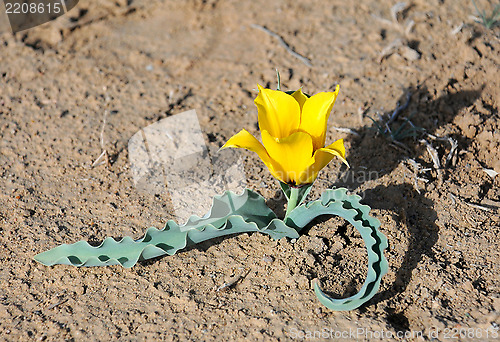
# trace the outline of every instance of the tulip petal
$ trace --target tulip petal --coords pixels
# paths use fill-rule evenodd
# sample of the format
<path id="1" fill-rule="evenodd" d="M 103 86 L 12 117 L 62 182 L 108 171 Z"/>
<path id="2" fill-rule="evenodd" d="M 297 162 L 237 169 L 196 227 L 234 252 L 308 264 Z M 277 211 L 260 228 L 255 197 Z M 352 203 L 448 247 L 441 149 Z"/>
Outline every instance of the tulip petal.
<path id="1" fill-rule="evenodd" d="M 256 153 L 268 168 L 274 176 L 274 169 L 272 161 L 268 153 L 262 144 L 252 135 L 243 128 L 241 131 L 230 138 L 220 149 L 221 150 L 227 148 L 243 148 L 251 151 Z"/>
<path id="2" fill-rule="evenodd" d="M 302 110 L 299 131 L 308 133 L 313 137 L 314 150 L 324 147 L 326 135 L 327 124 L 329 116 L 338 94 L 339 90 L 339 86 L 337 85 L 335 92 L 324 92 L 316 94 L 307 99 Z"/>
<path id="3" fill-rule="evenodd" d="M 300 121 L 300 107 L 297 101 L 292 96 L 285 93 L 285 92 L 268 89 L 265 89 L 259 85 L 259 93 L 254 102 L 258 108 L 258 116 L 259 126 L 261 131 L 267 131 L 273 136 L 277 138 L 284 138 L 297 131 Z"/>
<path id="4" fill-rule="evenodd" d="M 296 132 L 287 137 L 280 139 L 274 138 L 268 131 L 262 131 L 262 138 L 264 146 L 274 163 L 275 169 L 272 175 L 285 183 L 297 185 L 301 185 L 300 178 L 307 178 L 302 175 L 312 162 L 313 148 L 312 139 L 309 134 L 301 132 Z"/>
<path id="5" fill-rule="evenodd" d="M 309 167 L 305 174 L 308 178 L 302 181 L 305 183 L 312 183 L 316 179 L 319 172 L 322 169 L 336 156 L 349 167 L 349 165 L 345 158 L 345 148 L 343 143 L 343 139 L 340 139 L 326 147 L 316 150 L 313 157 L 313 163 Z"/>
<path id="6" fill-rule="evenodd" d="M 302 91 L 301 87 L 300 89 L 299 89 L 291 94 L 291 96 L 295 98 L 295 99 L 299 104 L 301 112 L 304 104 L 308 98 Z"/>

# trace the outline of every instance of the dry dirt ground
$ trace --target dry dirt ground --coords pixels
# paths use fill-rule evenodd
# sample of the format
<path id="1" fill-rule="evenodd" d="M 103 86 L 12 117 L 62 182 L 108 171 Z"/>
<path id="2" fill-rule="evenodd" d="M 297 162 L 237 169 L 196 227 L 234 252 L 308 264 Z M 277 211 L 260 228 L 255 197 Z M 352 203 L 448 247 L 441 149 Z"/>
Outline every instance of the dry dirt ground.
<path id="1" fill-rule="evenodd" d="M 153 340 L 181 341 L 220 340 L 319 340 L 344 334 L 339 340 L 380 340 L 381 334 L 405 334 L 409 341 L 497 341 L 500 316 L 499 260 L 500 178 L 493 171 L 500 172 L 499 95 L 500 27 L 487 29 L 469 17 L 476 13 L 471 1 L 413 0 L 393 17 L 390 10 L 396 2 L 364 1 L 221 1 L 217 0 L 161 1 L 111 1 L 83 0 L 70 13 L 42 26 L 12 35 L 3 14 L 0 31 L 0 338 L 7 341 Z M 196 109 L 207 145 L 216 149 L 243 127 L 258 137 L 256 108 L 253 103 L 257 85 L 276 87 L 275 69 L 280 69 L 283 89 L 292 90 L 302 87 L 307 94 L 333 90 L 340 83 L 340 94 L 329 121 L 328 141 L 344 137 L 351 170 L 334 161 L 323 171 L 309 198 L 314 199 L 327 188 L 344 186 L 361 195 L 380 221 L 391 246 L 386 253 L 390 266 L 377 295 L 362 308 L 348 312 L 333 312 L 321 306 L 310 287 L 316 277 L 332 296 L 347 296 L 363 285 L 366 253 L 358 233 L 338 218 L 318 222 L 296 241 L 274 241 L 262 234 L 248 234 L 207 242 L 171 257 L 142 262 L 129 270 L 118 266 L 100 268 L 46 267 L 32 260 L 34 255 L 63 243 L 126 236 L 140 237 L 147 226 L 162 227 L 172 214 L 167 196 L 139 193 L 131 180 L 127 144 L 131 136 L 142 128 L 188 109 Z M 261 193 L 280 214 L 284 204 L 277 184 L 255 154 L 241 150 L 249 187 Z M 394 142 L 385 127 L 378 129 L 371 119 L 382 125 L 398 106 L 404 104 L 409 93 L 409 104 L 389 126 Z M 276 38 L 253 25 L 259 25 L 281 36 L 290 48 L 310 60 L 310 65 L 290 53 Z M 238 274 L 246 274 L 231 289 L 216 292 L 217 288 Z M 402 136 L 395 131 L 404 123 L 410 128 L 418 137 Z M 477 0 L 478 6 L 490 11 L 494 4 Z M 107 154 L 94 164 L 104 149 Z"/>

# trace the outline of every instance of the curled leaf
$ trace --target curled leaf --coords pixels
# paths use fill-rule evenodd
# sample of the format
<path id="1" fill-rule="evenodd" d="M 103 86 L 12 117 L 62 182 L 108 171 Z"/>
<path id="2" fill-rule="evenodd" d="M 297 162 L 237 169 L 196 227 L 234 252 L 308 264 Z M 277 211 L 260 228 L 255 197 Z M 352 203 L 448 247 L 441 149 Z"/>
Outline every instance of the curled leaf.
<path id="1" fill-rule="evenodd" d="M 361 197 L 356 195 L 347 195 L 347 189 L 341 188 L 334 190 L 328 190 L 323 193 L 320 199 L 298 207 L 291 212 L 285 221 L 287 225 L 293 227 L 299 231 L 315 218 L 324 215 L 334 215 L 342 217 L 354 226 L 359 232 L 365 243 L 368 254 L 368 270 L 366 279 L 360 291 L 355 295 L 348 298 L 340 299 L 334 299 L 326 295 L 320 288 L 317 282 L 314 283 L 314 287 L 315 293 L 321 303 L 330 309 L 338 311 L 351 310 L 360 306 L 366 302 L 374 296 L 378 290 L 382 276 L 388 272 L 388 264 L 383 252 L 388 246 L 387 238 L 379 231 L 380 224 L 379 220 L 369 215 L 370 207 L 360 203 Z"/>

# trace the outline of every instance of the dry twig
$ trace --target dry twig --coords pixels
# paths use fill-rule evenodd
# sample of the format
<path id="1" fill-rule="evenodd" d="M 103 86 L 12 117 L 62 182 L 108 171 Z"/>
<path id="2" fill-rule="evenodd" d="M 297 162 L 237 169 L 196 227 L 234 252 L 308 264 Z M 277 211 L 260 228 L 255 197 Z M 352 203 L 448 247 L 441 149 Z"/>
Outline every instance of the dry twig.
<path id="1" fill-rule="evenodd" d="M 433 162 L 433 164 L 436 170 L 438 170 L 438 173 L 440 173 L 441 166 L 438 153 L 434 147 L 426 140 L 425 139 L 421 139 L 420 142 L 425 144 L 426 147 L 429 154 L 430 155 Z"/>
<path id="2" fill-rule="evenodd" d="M 250 270 L 246 271 L 248 272 L 243 272 L 231 278 L 216 289 L 216 292 L 222 291 L 232 287 L 241 279 L 247 276 L 250 272 Z"/>
<path id="3" fill-rule="evenodd" d="M 488 202 L 483 205 L 474 203 L 471 203 L 457 195 L 454 195 L 450 193 L 449 195 L 452 199 L 455 204 L 456 199 L 457 200 L 466 205 L 473 208 L 489 212 L 497 211 L 498 212 L 500 208 L 500 203 L 486 199 L 484 202 Z"/>
<path id="4" fill-rule="evenodd" d="M 440 141 L 444 141 L 449 142 L 451 147 L 446 159 L 445 163 L 444 168 L 447 168 L 451 161 L 452 162 L 453 167 L 456 161 L 454 157 L 456 156 L 456 151 L 458 146 L 458 142 L 454 139 L 446 136 L 444 137 L 435 136 L 431 134 L 427 134 L 428 137 L 434 140 Z"/>
<path id="5" fill-rule="evenodd" d="M 350 134 L 357 136 L 359 136 L 359 135 L 355 130 L 348 128 L 337 127 L 333 127 L 333 129 L 335 129 L 337 131 Z"/>
<path id="6" fill-rule="evenodd" d="M 454 156 L 455 156 L 458 145 L 458 142 L 452 138 L 450 136 L 448 139 L 449 143 L 450 141 L 451 148 L 449 153 L 446 159 L 445 164 L 445 168 L 447 168 L 450 162 L 450 161 L 454 160 Z M 456 164 L 454 163 L 456 162 L 452 162 L 452 165 Z"/>
<path id="7" fill-rule="evenodd" d="M 402 14 L 408 7 L 407 3 L 403 2 L 399 2 L 392 6 L 390 10 L 392 19 L 396 23 L 398 22 L 398 18 L 399 14 Z"/>
<path id="8" fill-rule="evenodd" d="M 404 104 L 400 105 L 398 103 L 396 108 L 391 115 L 390 119 L 387 121 L 386 125 L 388 125 L 395 121 L 401 112 L 407 108 L 409 104 L 411 98 L 411 94 L 409 91 L 406 96 L 406 100 Z M 387 133 L 387 129 L 389 129 L 388 126 L 385 132 L 386 133 Z"/>
<path id="9" fill-rule="evenodd" d="M 93 163 L 91 166 L 92 168 L 96 166 L 101 165 L 105 163 L 105 161 L 99 162 L 100 161 L 102 157 L 104 157 L 107 153 L 106 149 L 104 147 L 104 130 L 105 128 L 108 111 L 106 109 L 104 112 L 103 118 L 103 122 L 100 134 L 100 144 L 102 151 L 102 152 L 99 156 Z"/>
<path id="10" fill-rule="evenodd" d="M 298 59 L 302 62 L 308 67 L 312 67 L 311 61 L 307 58 L 298 53 L 292 49 L 286 41 L 279 35 L 263 26 L 255 24 L 251 24 L 251 27 L 258 29 L 277 39 L 281 46 L 283 46 L 289 54 Z"/>
<path id="11" fill-rule="evenodd" d="M 50 310 L 68 301 L 68 298 L 66 298 L 54 304 L 51 305 L 46 309 Z"/>

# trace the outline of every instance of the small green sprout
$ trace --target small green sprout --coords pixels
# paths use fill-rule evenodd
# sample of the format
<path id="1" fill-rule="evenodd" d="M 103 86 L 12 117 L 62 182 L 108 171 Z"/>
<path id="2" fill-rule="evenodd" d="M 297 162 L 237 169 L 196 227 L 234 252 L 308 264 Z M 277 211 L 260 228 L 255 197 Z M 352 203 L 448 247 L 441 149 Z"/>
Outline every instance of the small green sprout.
<path id="1" fill-rule="evenodd" d="M 481 20 L 482 21 L 476 20 L 476 22 L 477 22 L 484 25 L 487 29 L 491 29 L 497 25 L 498 25 L 499 21 L 498 20 L 500 17 L 500 3 L 496 5 L 491 14 L 492 15 L 487 15 L 485 10 L 480 11 L 477 6 L 474 0 L 472 0 L 472 2 Z"/>
<path id="2" fill-rule="evenodd" d="M 379 121 L 374 120 L 372 117 L 368 116 L 369 119 L 373 122 L 376 129 L 381 135 L 392 142 L 398 143 L 402 140 L 409 137 L 417 138 L 421 134 L 425 132 L 424 128 L 414 125 L 410 120 L 415 113 L 416 112 L 411 113 L 408 117 L 401 119 L 405 121 L 397 127 L 396 122 L 399 117 L 399 114 L 408 107 L 411 96 L 409 92 L 406 98 L 406 102 L 400 106 L 398 102 L 398 104 L 393 112 L 387 121 L 384 121 L 382 116 Z"/>
<path id="3" fill-rule="evenodd" d="M 404 122 L 398 127 L 394 127 L 394 123 L 389 124 L 385 123 L 382 124 L 369 117 L 374 124 L 378 132 L 387 139 L 392 141 L 397 142 L 409 137 L 417 138 L 421 134 L 425 132 L 424 128 L 414 125 L 410 120 L 414 113 L 411 113 L 408 118 L 403 118 Z"/>

